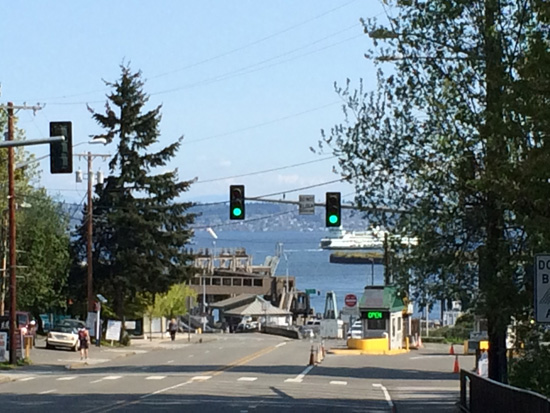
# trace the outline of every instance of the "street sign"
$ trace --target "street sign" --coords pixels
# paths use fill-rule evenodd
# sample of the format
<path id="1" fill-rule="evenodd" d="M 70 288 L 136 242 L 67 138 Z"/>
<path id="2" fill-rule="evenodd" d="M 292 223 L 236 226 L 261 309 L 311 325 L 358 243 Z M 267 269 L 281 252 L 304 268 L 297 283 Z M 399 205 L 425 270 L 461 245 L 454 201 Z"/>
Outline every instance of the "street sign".
<path id="1" fill-rule="evenodd" d="M 534 304 L 535 316 L 535 320 L 540 323 L 550 323 L 550 254 L 537 254 L 535 257 L 535 289 L 535 299 Z"/>
<path id="2" fill-rule="evenodd" d="M 313 295 L 316 294 L 316 289 L 305 289 L 305 293 L 309 295 Z"/>
<path id="3" fill-rule="evenodd" d="M 299 195 L 299 214 L 302 215 L 314 215 L 315 211 L 315 204 L 314 195 Z"/>
<path id="4" fill-rule="evenodd" d="M 357 303 L 357 297 L 353 294 L 347 294 L 344 301 L 346 306 L 349 307 L 355 307 Z"/>

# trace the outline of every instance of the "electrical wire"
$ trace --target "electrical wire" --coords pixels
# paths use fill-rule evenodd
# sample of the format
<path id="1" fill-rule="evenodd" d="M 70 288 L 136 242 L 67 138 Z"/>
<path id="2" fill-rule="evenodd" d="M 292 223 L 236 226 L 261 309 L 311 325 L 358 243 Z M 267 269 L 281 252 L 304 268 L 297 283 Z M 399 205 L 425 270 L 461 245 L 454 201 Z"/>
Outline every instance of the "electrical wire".
<path id="1" fill-rule="evenodd" d="M 329 157 L 323 158 L 316 160 L 289 165 L 260 171 L 258 171 L 236 175 L 226 177 L 216 178 L 205 180 L 198 180 L 195 184 L 200 184 L 213 182 L 243 177 L 256 175 L 271 172 L 282 170 L 305 165 L 315 163 L 332 159 L 336 158 L 336 156 L 331 156 Z"/>
<path id="2" fill-rule="evenodd" d="M 184 140 L 182 143 L 183 145 L 190 144 L 227 136 L 247 131 L 253 129 L 265 126 L 296 117 L 329 107 L 337 104 L 341 104 L 343 102 L 340 100 L 329 103 L 313 108 L 300 112 L 288 115 L 278 118 L 261 123 L 235 130 L 205 137 L 191 140 Z"/>

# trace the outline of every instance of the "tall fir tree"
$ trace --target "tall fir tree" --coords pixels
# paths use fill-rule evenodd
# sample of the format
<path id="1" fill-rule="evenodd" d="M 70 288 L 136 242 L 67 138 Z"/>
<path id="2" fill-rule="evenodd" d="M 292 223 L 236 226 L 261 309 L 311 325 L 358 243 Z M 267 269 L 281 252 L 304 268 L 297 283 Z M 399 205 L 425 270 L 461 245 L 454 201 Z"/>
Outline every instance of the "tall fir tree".
<path id="1" fill-rule="evenodd" d="M 156 294 L 166 292 L 171 286 L 187 279 L 190 274 L 190 257 L 184 248 L 193 234 L 190 226 L 194 221 L 195 215 L 187 211 L 193 204 L 181 201 L 182 194 L 189 189 L 191 181 L 178 181 L 177 170 L 154 173 L 156 168 L 164 168 L 180 148 L 182 138 L 156 152 L 152 151 L 152 145 L 158 145 L 160 135 L 161 105 L 150 111 L 144 110 L 149 97 L 143 91 L 144 84 L 140 72 L 132 72 L 128 65 L 123 65 L 121 78 L 115 83 L 105 82 L 113 91 L 108 96 L 104 115 L 90 109 L 93 117 L 104 130 L 100 137 L 117 142 L 117 150 L 109 165 L 109 174 L 104 184 L 95 186 L 96 195 L 93 204 L 93 269 L 94 291 L 107 297 L 119 318 L 132 315 L 125 312 L 129 304 L 134 303 L 138 293 Z M 86 252 L 86 212 L 74 248 L 76 256 L 83 260 Z M 81 287 L 86 282 L 76 284 Z"/>

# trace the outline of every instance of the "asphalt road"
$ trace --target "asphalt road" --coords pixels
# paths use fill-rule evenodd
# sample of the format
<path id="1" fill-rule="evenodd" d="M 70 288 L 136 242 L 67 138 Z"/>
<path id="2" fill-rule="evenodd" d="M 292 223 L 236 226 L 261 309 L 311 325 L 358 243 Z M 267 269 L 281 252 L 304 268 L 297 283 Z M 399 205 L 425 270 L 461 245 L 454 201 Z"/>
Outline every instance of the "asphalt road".
<path id="1" fill-rule="evenodd" d="M 320 365 L 308 366 L 311 344 L 309 340 L 295 341 L 280 337 L 257 334 L 227 334 L 209 338 L 208 342 L 188 344 L 183 338 L 174 342 L 151 343 L 143 342 L 127 350 L 104 348 L 92 351 L 88 365 L 80 364 L 78 355 L 70 352 L 35 350 L 35 358 L 44 360 L 36 365 L 11 373 L 11 381 L 0 384 L 0 410 L 12 412 L 41 412 L 59 409 L 64 413 L 77 412 L 89 413 L 110 412 L 279 412 L 283 411 L 317 412 L 457 412 L 455 405 L 458 395 L 458 375 L 452 373 L 454 357 L 437 348 L 393 356 L 364 356 L 328 355 Z M 67 370 L 65 360 L 75 358 L 72 368 Z M 465 364 L 473 363 L 471 358 L 464 359 Z"/>

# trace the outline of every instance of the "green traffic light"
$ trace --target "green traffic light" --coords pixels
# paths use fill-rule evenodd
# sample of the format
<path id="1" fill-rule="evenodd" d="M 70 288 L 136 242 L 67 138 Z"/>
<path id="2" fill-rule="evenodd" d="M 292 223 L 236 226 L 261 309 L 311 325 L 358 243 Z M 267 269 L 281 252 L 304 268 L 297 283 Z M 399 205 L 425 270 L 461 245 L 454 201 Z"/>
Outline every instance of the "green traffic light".
<path id="1" fill-rule="evenodd" d="M 242 209 L 237 207 L 235 209 L 234 207 L 232 214 L 236 217 L 240 217 L 242 214 Z"/>
<path id="2" fill-rule="evenodd" d="M 332 224 L 336 224 L 338 221 L 338 216 L 336 215 L 330 215 L 329 218 L 329 222 Z"/>

